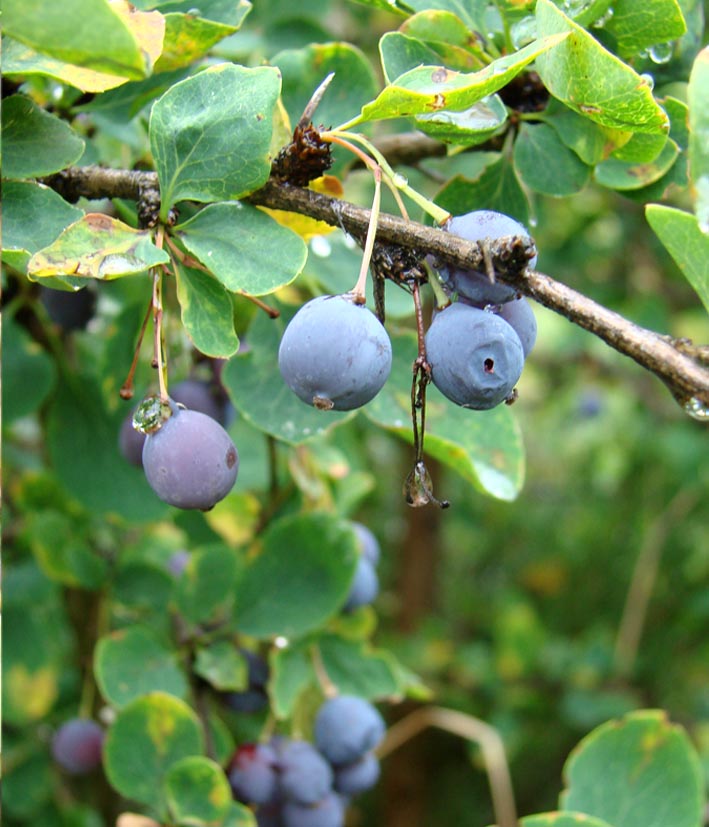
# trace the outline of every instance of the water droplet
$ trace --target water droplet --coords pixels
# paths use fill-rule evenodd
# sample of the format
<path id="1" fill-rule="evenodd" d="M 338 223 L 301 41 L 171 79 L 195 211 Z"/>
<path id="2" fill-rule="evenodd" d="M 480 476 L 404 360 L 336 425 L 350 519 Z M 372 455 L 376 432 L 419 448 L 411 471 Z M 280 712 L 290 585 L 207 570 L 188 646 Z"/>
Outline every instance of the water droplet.
<path id="1" fill-rule="evenodd" d="M 654 87 L 654 77 L 648 73 L 644 73 L 639 76 L 647 83 L 647 84 L 651 91 Z"/>
<path id="2" fill-rule="evenodd" d="M 704 422 L 709 422 L 709 406 L 696 397 L 691 397 L 683 406 L 685 411 L 694 419 Z"/>
<path id="3" fill-rule="evenodd" d="M 649 56 L 652 61 L 657 64 L 664 64 L 669 62 L 673 55 L 673 43 L 671 42 L 654 44 L 649 50 Z"/>
<path id="4" fill-rule="evenodd" d="M 393 184 L 398 188 L 402 188 L 408 186 L 408 180 L 406 176 L 399 174 L 401 173 L 396 173 L 393 177 Z"/>
<path id="5" fill-rule="evenodd" d="M 536 39 L 537 33 L 536 19 L 532 16 L 528 16 L 514 24 L 511 29 L 511 34 L 513 45 L 518 49 L 531 42 Z"/>
<path id="6" fill-rule="evenodd" d="M 596 28 L 601 28 L 610 22 L 614 15 L 614 10 L 612 6 L 607 9 L 605 13 L 595 21 L 592 25 Z"/>
<path id="7" fill-rule="evenodd" d="M 314 236 L 311 241 L 311 250 L 313 254 L 321 258 L 325 258 L 330 256 L 332 252 L 332 248 L 329 240 L 325 237 L 320 235 L 321 236 Z"/>

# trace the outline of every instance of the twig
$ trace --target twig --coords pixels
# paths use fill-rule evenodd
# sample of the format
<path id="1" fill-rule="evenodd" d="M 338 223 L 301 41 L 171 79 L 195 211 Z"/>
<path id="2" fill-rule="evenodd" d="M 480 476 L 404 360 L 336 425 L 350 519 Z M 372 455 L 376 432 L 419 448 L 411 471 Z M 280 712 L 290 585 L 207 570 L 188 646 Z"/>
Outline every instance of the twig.
<path id="1" fill-rule="evenodd" d="M 517 815 L 511 778 L 502 740 L 498 732 L 490 725 L 474 717 L 464 713 L 439 707 L 431 706 L 418 709 L 395 724 L 388 731 L 385 739 L 376 751 L 381 759 L 427 728 L 434 727 L 448 732 L 478 744 L 481 750 L 489 782 L 497 827 L 517 827 Z"/>
<path id="2" fill-rule="evenodd" d="M 614 671 L 624 677 L 628 677 L 632 671 L 636 658 L 649 605 L 659 569 L 661 558 L 670 530 L 681 521 L 697 502 L 698 496 L 694 490 L 684 489 L 678 492 L 663 511 L 649 524 L 645 532 L 643 542 L 636 560 L 617 635 L 614 653 Z"/>
<path id="3" fill-rule="evenodd" d="M 533 255 L 533 244 L 525 238 L 499 239 L 490 246 L 496 277 L 595 335 L 660 378 L 683 405 L 694 399 L 709 407 L 709 369 L 706 364 L 706 349 L 675 340 L 639 326 L 613 311 L 542 273 L 525 270 L 526 264 Z M 252 204 L 299 213 L 342 228 L 356 238 L 365 238 L 370 219 L 370 210 L 311 190 L 271 180 L 248 198 Z M 377 242 L 394 244 L 431 255 L 454 266 L 483 269 L 484 256 L 481 246 L 440 230 L 383 213 L 378 217 Z M 89 198 L 121 197 L 139 199 L 150 189 L 157 190 L 158 185 L 156 173 L 104 169 L 92 166 L 68 169 L 43 181 L 70 200 L 83 196 Z"/>

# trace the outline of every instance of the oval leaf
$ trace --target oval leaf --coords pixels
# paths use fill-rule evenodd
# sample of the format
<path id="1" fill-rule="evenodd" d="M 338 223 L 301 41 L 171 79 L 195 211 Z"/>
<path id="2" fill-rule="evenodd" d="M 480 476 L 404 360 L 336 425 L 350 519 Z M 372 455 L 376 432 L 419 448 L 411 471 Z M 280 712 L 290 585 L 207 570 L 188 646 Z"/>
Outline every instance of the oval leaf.
<path id="1" fill-rule="evenodd" d="M 94 654 L 94 670 L 97 683 L 105 699 L 114 706 L 122 707 L 137 697 L 155 691 L 162 691 L 181 698 L 186 697 L 188 686 L 185 675 L 177 663 L 176 654 L 163 646 L 151 630 L 140 626 L 133 626 L 113 632 L 99 639 Z"/>
<path id="2" fill-rule="evenodd" d="M 687 92 L 689 108 L 689 165 L 694 190 L 695 210 L 702 232 L 709 235 L 709 45 L 697 55 L 691 73 Z"/>
<path id="3" fill-rule="evenodd" d="M 560 812 L 556 812 L 542 813 L 522 818 L 520 822 L 520 827 L 614 827 L 603 820 L 583 813 L 573 812 Z"/>
<path id="4" fill-rule="evenodd" d="M 170 767 L 183 758 L 203 753 L 204 745 L 202 730 L 198 718 L 188 705 L 172 695 L 156 692 L 136 699 L 121 710 L 106 736 L 104 747 L 104 768 L 109 782 L 123 796 L 151 806 L 162 816 L 167 815 L 163 782 Z"/>
<path id="5" fill-rule="evenodd" d="M 321 625 L 341 608 L 346 598 L 356 563 L 358 545 L 356 535 L 348 523 L 326 514 L 308 514 L 280 519 L 272 524 L 264 535 L 262 549 L 246 564 L 237 584 L 237 626 L 241 632 L 259 638 L 268 638 L 281 635 L 287 638 L 301 636 Z M 291 598 L 295 589 L 300 598 L 296 601 Z"/>
<path id="6" fill-rule="evenodd" d="M 88 213 L 65 229 L 53 243 L 33 255 L 28 265 L 28 276 L 33 280 L 46 277 L 62 276 L 108 280 L 144 272 L 153 266 L 170 262 L 168 255 L 152 243 L 151 232 L 133 229 L 119 220 L 101 213 Z"/>
<path id="7" fill-rule="evenodd" d="M 239 341 L 234 328 L 234 309 L 231 297 L 220 282 L 207 273 L 184 265 L 175 268 L 178 301 L 180 305 L 182 322 L 196 349 L 208 356 L 226 359 L 238 351 Z"/>
<path id="8" fill-rule="evenodd" d="M 668 721 L 663 711 L 635 711 L 619 721 L 611 721 L 599 727 L 580 742 L 565 765 L 566 788 L 561 797 L 563 808 L 587 813 L 605 820 L 614 827 L 698 827 L 703 820 L 703 781 L 699 760 L 684 730 Z"/>
<path id="9" fill-rule="evenodd" d="M 643 50 L 657 44 L 664 44 L 681 37 L 686 31 L 686 26 L 678 0 L 615 0 L 612 4 L 613 14 L 603 25 L 603 35 L 608 35 L 612 41 L 614 51 L 622 57 L 627 58 L 637 54 Z"/>
<path id="10" fill-rule="evenodd" d="M 43 176 L 60 170 L 76 162 L 84 152 L 84 142 L 67 123 L 40 108 L 29 98 L 22 95 L 13 95 L 2 100 L 2 120 L 3 178 L 26 178 Z"/>
<path id="11" fill-rule="evenodd" d="M 165 790 L 168 807 L 173 818 L 177 823 L 186 827 L 221 827 L 231 806 L 232 796 L 228 780 L 220 766 L 210 759 L 199 756 L 191 756 L 178 761 L 170 767 L 165 778 Z"/>
<path id="12" fill-rule="evenodd" d="M 536 8 L 537 26 L 540 35 L 568 34 L 568 37 L 540 55 L 536 63 L 536 68 L 549 92 L 572 109 L 594 121 L 608 127 L 635 132 L 666 132 L 669 128 L 669 121 L 666 114 L 654 99 L 648 82 L 606 49 L 591 35 L 568 17 L 549 0 L 538 0 Z"/>
<path id="13" fill-rule="evenodd" d="M 154 157 L 161 190 L 161 218 L 166 219 L 171 206 L 184 199 L 206 202 L 236 199 L 253 191 L 265 183 L 270 172 L 270 147 L 274 109 L 280 92 L 280 78 L 277 70 L 269 67 L 247 68 L 230 64 L 221 64 L 209 68 L 171 87 L 153 106 L 150 119 L 150 145 Z"/>
<path id="14" fill-rule="evenodd" d="M 301 237 L 280 224 L 260 209 L 238 202 L 210 204 L 188 221 L 175 228 L 186 248 L 201 261 L 228 290 L 256 295 L 267 294 L 291 282 L 303 268 L 307 255 L 307 246 Z M 277 256 L 272 255 L 275 248 L 278 252 Z"/>
<path id="15" fill-rule="evenodd" d="M 591 168 L 582 161 L 577 154 L 566 146 L 553 128 L 546 124 L 531 125 L 522 123 L 514 148 L 514 161 L 516 170 L 523 183 L 536 192 L 557 197 L 568 196 L 579 192 L 591 178 Z"/>

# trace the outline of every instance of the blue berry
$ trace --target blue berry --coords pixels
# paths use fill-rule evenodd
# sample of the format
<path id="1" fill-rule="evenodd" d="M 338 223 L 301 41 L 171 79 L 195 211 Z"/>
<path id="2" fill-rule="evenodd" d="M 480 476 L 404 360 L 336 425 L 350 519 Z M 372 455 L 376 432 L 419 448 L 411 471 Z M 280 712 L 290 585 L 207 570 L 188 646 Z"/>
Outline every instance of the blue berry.
<path id="1" fill-rule="evenodd" d="M 380 765 L 378 759 L 372 752 L 368 752 L 362 758 L 355 762 L 337 767 L 335 772 L 334 789 L 341 794 L 348 796 L 354 796 L 373 788 L 376 784 L 380 775 Z"/>
<path id="2" fill-rule="evenodd" d="M 324 799 L 332 788 L 333 774 L 331 766 L 310 742 L 299 740 L 289 740 L 284 743 L 279 751 L 280 781 L 280 789 L 284 799 L 306 805 L 312 805 Z"/>
<path id="3" fill-rule="evenodd" d="M 514 328 L 520 339 L 525 359 L 533 349 L 537 335 L 537 324 L 535 315 L 529 302 L 524 297 L 503 304 L 499 309 L 498 315 Z"/>
<path id="4" fill-rule="evenodd" d="M 268 804 L 277 800 L 278 794 L 278 757 L 272 745 L 259 743 L 242 745 L 237 750 L 232 759 L 227 772 L 229 781 L 235 798 L 246 804 Z"/>
<path id="5" fill-rule="evenodd" d="M 390 340 L 382 324 L 364 305 L 359 304 L 349 295 L 317 297 L 303 305 L 290 322 L 283 334 L 279 350 L 279 368 L 285 381 L 301 400 L 322 410 L 351 410 L 366 404 L 381 390 L 391 370 L 392 356 Z"/>
<path id="6" fill-rule="evenodd" d="M 282 819 L 283 827 L 343 827 L 345 818 L 345 801 L 334 792 L 330 792 L 322 801 L 310 806 L 291 801 L 284 803 L 282 810 Z"/>
<path id="7" fill-rule="evenodd" d="M 353 521 L 352 525 L 359 539 L 361 550 L 361 554 L 371 562 L 373 566 L 377 566 L 380 558 L 380 547 L 377 539 L 368 527 L 361 523 Z"/>
<path id="8" fill-rule="evenodd" d="M 348 764 L 358 760 L 366 753 L 375 748 L 384 736 L 385 724 L 379 712 L 371 703 L 357 696 L 341 695 L 326 701 L 317 712 L 314 724 L 314 740 L 319 751 L 334 765 Z"/>
<path id="9" fill-rule="evenodd" d="M 373 565 L 368 558 L 361 554 L 358 560 L 354 575 L 346 602 L 343 608 L 344 611 L 352 611 L 362 606 L 372 603 L 377 596 L 379 589 L 379 583 L 377 574 Z"/>
<path id="10" fill-rule="evenodd" d="M 85 774 L 100 766 L 102 759 L 102 748 L 104 733 L 100 725 L 93 720 L 74 718 L 64 723 L 56 732 L 52 741 L 52 754 L 55 760 L 64 770 L 73 775 Z"/>

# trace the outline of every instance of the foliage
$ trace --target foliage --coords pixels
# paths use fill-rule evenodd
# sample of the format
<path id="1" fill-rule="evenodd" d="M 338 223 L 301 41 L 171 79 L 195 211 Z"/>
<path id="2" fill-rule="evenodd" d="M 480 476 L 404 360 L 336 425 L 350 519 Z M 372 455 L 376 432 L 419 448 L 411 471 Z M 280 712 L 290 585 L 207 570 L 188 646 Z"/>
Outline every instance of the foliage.
<path id="1" fill-rule="evenodd" d="M 477 209 L 499 210 L 531 227 L 542 269 L 639 322 L 682 339 L 708 336 L 709 90 L 703 9 L 698 0 L 538 1 L 320 0 L 297 7 L 274 0 L 235 2 L 6 2 L 4 7 L 3 198 L 5 548 L 5 816 L 8 824 L 107 826 L 137 810 L 163 825 L 254 826 L 253 810 L 234 800 L 225 775 L 236 746 L 279 732 L 310 738 L 317 708 L 333 692 L 374 700 L 390 722 L 431 699 L 492 723 L 504 738 L 524 827 L 701 827 L 709 762 L 706 500 L 705 433 L 651 379 L 547 310 L 538 307 L 539 342 L 524 372 L 517 405 L 469 412 L 429 387 L 425 415 L 425 461 L 453 509 L 407 509 L 401 490 L 412 457 L 412 368 L 418 353 L 414 299 L 421 285 L 426 321 L 439 297 L 422 249 L 404 279 L 385 283 L 386 324 L 392 343 L 392 373 L 380 393 L 360 411 L 320 411 L 296 399 L 278 371 L 278 347 L 287 323 L 311 296 L 358 291 L 375 252 L 365 295 L 373 306 L 378 252 L 340 229 L 249 202 L 287 164 L 303 111 L 319 85 L 334 72 L 315 111 L 315 173 L 295 182 L 332 196 L 430 223 Z M 228 432 L 239 452 L 238 484 L 212 510 L 182 512 L 163 503 L 119 451 L 119 429 L 139 399 L 191 376 L 204 381 L 233 407 Z M 366 823 L 510 824 L 486 802 L 485 759 L 427 734 L 424 755 L 383 748 L 383 780 L 352 806 Z M 51 734 L 73 717 L 96 718 L 106 727 L 101 769 L 69 779 L 52 760 Z M 72 168 L 154 172 L 161 202 L 116 188 L 97 199 L 70 198 L 62 187 Z M 344 611 L 361 548 L 353 519 L 366 521 L 383 546 L 377 604 Z M 84 329 L 67 330 L 41 297 L 50 289 L 71 300 L 98 285 L 98 308 Z M 267 708 L 244 714 L 229 707 L 228 694 L 253 690 L 248 661 L 256 653 L 268 662 Z M 391 166 L 378 148 L 388 138 L 438 147 Z M 155 320 L 151 349 L 142 343 L 147 311 Z"/>

